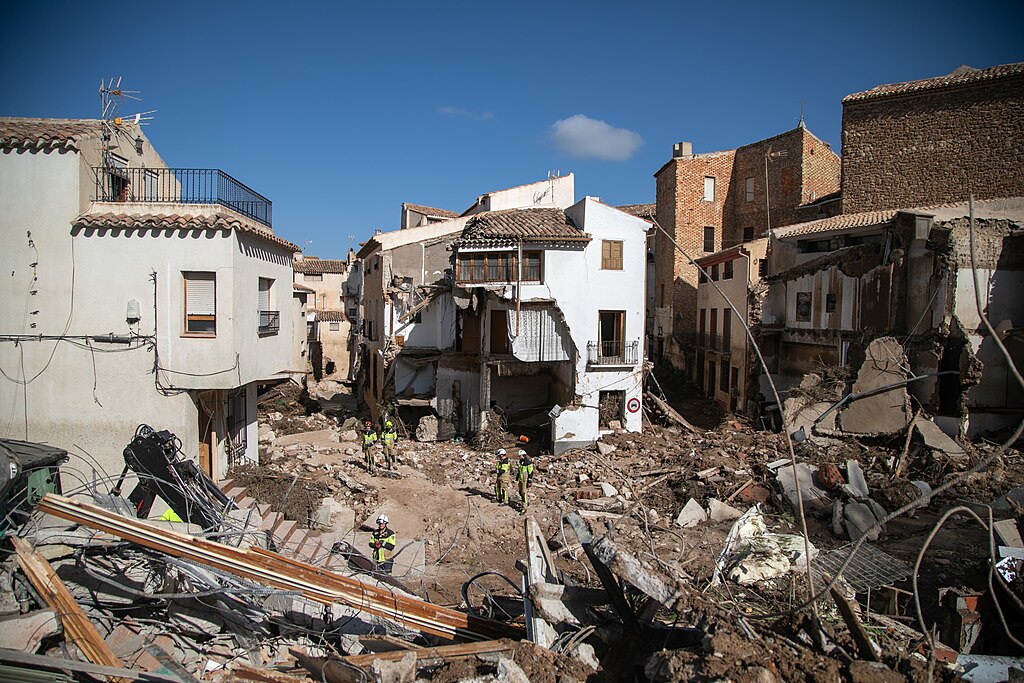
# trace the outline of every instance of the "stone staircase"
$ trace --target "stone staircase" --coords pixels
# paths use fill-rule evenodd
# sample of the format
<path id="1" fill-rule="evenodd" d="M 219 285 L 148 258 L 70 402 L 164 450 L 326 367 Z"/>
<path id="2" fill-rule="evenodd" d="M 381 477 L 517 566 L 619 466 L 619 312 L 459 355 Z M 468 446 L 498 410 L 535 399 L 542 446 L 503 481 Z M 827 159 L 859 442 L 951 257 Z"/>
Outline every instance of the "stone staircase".
<path id="1" fill-rule="evenodd" d="M 264 533 L 269 549 L 291 558 L 327 569 L 346 567 L 347 562 L 343 558 L 330 552 L 335 539 L 318 531 L 301 527 L 294 521 L 285 519 L 284 514 L 268 505 L 259 503 L 249 495 L 246 489 L 230 479 L 217 483 L 225 495 L 234 501 L 240 512 L 233 513 L 238 519 L 247 520 L 247 528 L 254 528 Z"/>

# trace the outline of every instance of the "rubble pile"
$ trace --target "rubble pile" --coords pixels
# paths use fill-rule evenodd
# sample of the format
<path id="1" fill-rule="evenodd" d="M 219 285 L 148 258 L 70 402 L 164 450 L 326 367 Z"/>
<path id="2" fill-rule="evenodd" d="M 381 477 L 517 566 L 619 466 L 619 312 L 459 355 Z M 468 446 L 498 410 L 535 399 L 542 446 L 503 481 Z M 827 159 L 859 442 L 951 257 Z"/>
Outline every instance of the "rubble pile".
<path id="1" fill-rule="evenodd" d="M 230 503 L 220 530 L 179 522 L 134 519 L 131 508 L 83 489 L 70 499 L 47 495 L 24 527 L 4 567 L 0 606 L 20 635 L 2 646 L 38 657 L 48 666 L 67 656 L 116 670 L 181 671 L 179 680 L 383 680 L 480 681 L 689 680 L 811 681 L 950 680 L 990 654 L 1021 656 L 993 608 L 997 599 L 1012 635 L 1024 620 L 1012 598 L 1022 599 L 1024 465 L 1017 450 L 957 441 L 935 431 L 926 415 L 914 413 L 894 433 L 850 435 L 819 418 L 843 393 L 813 380 L 804 389 L 812 397 L 793 409 L 825 403 L 807 419 L 792 461 L 785 434 L 761 431 L 734 417 L 707 431 L 700 413 L 645 426 L 644 433 L 610 432 L 594 447 L 551 456 L 497 428 L 483 451 L 461 442 L 400 441 L 397 467 L 373 475 L 365 469 L 354 419 L 338 419 L 277 404 L 260 415 L 260 439 L 267 461 L 235 468 L 221 485 Z M 530 450 L 536 467 L 528 509 L 513 490 L 509 506 L 494 502 L 495 448 Z M 393 573 L 381 574 L 366 555 L 368 532 L 383 511 L 398 534 Z M 935 525 L 955 505 L 994 520 L 996 595 L 987 585 L 988 532 L 964 513 Z M 97 634 L 83 636 L 75 629 L 87 623 Z M 78 621 L 52 617 L 80 610 Z M 911 598 L 920 595 L 923 625 Z"/>

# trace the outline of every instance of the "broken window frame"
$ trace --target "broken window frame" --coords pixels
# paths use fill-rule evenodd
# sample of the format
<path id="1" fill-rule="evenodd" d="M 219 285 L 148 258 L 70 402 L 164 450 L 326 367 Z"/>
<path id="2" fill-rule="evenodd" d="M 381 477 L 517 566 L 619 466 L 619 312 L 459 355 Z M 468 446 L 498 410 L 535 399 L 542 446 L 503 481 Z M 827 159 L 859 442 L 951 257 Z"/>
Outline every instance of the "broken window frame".
<path id="1" fill-rule="evenodd" d="M 813 307 L 813 292 L 796 292 L 795 315 L 796 322 L 811 322 Z"/>

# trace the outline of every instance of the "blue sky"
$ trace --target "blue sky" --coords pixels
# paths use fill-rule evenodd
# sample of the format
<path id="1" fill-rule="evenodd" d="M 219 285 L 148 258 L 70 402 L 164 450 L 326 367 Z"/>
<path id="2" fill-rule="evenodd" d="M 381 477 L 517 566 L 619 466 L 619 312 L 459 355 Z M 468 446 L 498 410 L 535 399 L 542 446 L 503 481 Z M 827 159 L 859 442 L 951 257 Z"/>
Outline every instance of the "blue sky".
<path id="1" fill-rule="evenodd" d="M 783 2 L 549 2 L 310 2 L 20 3 L 6 7 L 0 43 L 0 116 L 97 117 L 100 78 L 121 75 L 124 88 L 141 90 L 144 100 L 126 110 L 158 109 L 146 133 L 170 167 L 219 167 L 274 201 L 274 231 L 317 255 L 335 259 L 379 229 L 397 229 L 402 201 L 462 211 L 481 193 L 542 179 L 551 171 L 575 172 L 577 196 L 594 195 L 611 204 L 654 202 L 654 173 L 670 156 L 673 142 L 691 140 L 695 152 L 728 149 L 791 129 L 797 124 L 802 100 L 808 128 L 840 151 L 841 97 L 880 84 L 942 75 L 963 64 L 979 67 L 1024 60 L 1024 5 L 1015 1 L 805 3 Z"/>

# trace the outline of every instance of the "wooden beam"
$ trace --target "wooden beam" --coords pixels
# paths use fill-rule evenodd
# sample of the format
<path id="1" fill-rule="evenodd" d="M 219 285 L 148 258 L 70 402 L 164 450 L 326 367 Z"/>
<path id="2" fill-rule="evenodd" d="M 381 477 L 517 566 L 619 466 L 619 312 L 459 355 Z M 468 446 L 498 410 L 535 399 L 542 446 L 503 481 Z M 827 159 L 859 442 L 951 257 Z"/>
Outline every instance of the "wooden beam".
<path id="1" fill-rule="evenodd" d="M 434 605 L 425 601 L 347 577 L 255 547 L 244 550 L 173 530 L 157 528 L 135 519 L 121 516 L 93 505 L 49 493 L 36 505 L 39 510 L 63 519 L 111 534 L 132 542 L 173 556 L 191 560 L 273 587 L 298 592 L 308 599 L 328 605 L 340 602 L 361 611 L 393 621 L 413 629 L 453 640 L 476 641 L 507 637 L 520 638 L 524 631 L 519 627 Z"/>
<path id="2" fill-rule="evenodd" d="M 68 589 L 45 558 L 40 554 L 24 539 L 17 537 L 12 538 L 22 570 L 36 590 L 47 604 L 56 611 L 65 633 L 71 640 L 93 664 L 121 669 L 126 668 L 125 664 L 115 655 L 92 623 L 86 616 Z M 131 679 L 119 676 L 107 676 L 114 683 L 126 683 Z"/>
<path id="3" fill-rule="evenodd" d="M 355 655 L 341 658 L 347 663 L 356 666 L 363 667 L 371 665 L 375 660 L 392 661 L 398 661 L 402 659 L 410 652 L 414 653 L 418 663 L 426 660 L 449 659 L 473 656 L 481 654 L 503 652 L 512 650 L 517 645 L 514 641 L 506 639 L 426 648 L 419 648 L 412 650 L 400 650 L 378 653 Z"/>
<path id="4" fill-rule="evenodd" d="M 686 420 L 674 409 L 666 402 L 662 400 L 650 392 L 645 392 L 644 397 L 652 402 L 670 419 L 691 432 L 695 434 L 700 434 L 703 432 L 697 428 Z"/>

